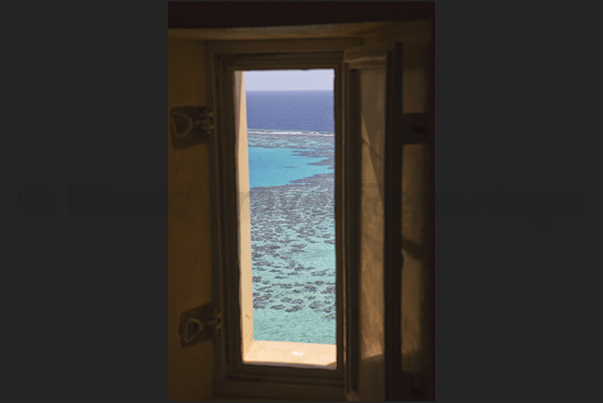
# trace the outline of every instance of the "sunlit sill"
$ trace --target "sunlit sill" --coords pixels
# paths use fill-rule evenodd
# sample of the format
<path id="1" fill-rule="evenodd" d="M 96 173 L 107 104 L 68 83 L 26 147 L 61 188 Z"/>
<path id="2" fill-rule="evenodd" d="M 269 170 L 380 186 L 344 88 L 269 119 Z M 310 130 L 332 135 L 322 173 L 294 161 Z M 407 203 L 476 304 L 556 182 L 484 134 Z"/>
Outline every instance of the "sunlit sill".
<path id="1" fill-rule="evenodd" d="M 258 341 L 253 341 L 244 355 L 244 363 L 250 365 L 285 366 L 287 367 L 336 370 L 337 366 L 337 350 L 336 345 L 317 344 L 286 342 Z"/>

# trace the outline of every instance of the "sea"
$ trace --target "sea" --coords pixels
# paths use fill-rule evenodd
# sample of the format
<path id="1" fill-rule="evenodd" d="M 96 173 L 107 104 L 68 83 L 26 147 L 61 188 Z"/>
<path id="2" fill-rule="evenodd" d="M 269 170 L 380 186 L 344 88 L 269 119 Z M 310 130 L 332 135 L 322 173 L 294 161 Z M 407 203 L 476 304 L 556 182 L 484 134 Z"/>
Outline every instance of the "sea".
<path id="1" fill-rule="evenodd" d="M 330 344 L 336 344 L 336 279 L 334 174 L 335 166 L 334 95 L 332 91 L 247 91 L 247 105 L 250 186 L 254 314 L 254 340 Z"/>

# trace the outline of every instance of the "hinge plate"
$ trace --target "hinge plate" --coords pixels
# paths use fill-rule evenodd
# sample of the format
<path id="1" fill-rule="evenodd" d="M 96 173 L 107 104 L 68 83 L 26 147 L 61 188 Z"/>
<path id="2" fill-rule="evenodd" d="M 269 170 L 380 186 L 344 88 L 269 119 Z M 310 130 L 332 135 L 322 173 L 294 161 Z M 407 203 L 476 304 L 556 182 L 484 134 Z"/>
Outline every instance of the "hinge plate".
<path id="1" fill-rule="evenodd" d="M 181 107 L 173 108 L 170 113 L 172 140 L 174 149 L 186 148 L 199 143 L 205 142 L 214 132 L 214 114 L 206 107 L 196 106 Z"/>
<path id="2" fill-rule="evenodd" d="M 210 304 L 193 309 L 182 314 L 180 322 L 179 331 L 181 338 L 181 343 L 184 348 L 204 341 L 210 341 L 217 335 L 222 325 L 222 314 Z"/>

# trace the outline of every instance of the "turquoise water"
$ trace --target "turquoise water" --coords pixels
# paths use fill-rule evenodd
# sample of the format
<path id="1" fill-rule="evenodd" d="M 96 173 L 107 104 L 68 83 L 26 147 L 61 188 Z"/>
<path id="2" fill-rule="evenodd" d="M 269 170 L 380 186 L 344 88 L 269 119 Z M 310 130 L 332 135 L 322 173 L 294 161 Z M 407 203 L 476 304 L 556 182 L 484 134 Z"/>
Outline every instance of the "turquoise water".
<path id="1" fill-rule="evenodd" d="M 247 92 L 248 142 L 249 149 L 254 311 L 254 340 L 336 344 L 336 275 L 334 200 L 334 91 L 279 91 L 273 92 Z"/>
<path id="2" fill-rule="evenodd" d="M 254 340 L 336 344 L 336 274 L 334 199 L 334 133 L 280 131 L 270 130 L 249 130 L 249 148 L 254 307 Z"/>
<path id="3" fill-rule="evenodd" d="M 329 174 L 329 166 L 318 166 L 309 164 L 321 162 L 325 158 L 311 158 L 300 155 L 300 152 L 307 151 L 303 149 L 275 148 L 249 147 L 250 181 L 250 188 L 287 185 L 293 181 L 311 177 L 318 174 Z"/>

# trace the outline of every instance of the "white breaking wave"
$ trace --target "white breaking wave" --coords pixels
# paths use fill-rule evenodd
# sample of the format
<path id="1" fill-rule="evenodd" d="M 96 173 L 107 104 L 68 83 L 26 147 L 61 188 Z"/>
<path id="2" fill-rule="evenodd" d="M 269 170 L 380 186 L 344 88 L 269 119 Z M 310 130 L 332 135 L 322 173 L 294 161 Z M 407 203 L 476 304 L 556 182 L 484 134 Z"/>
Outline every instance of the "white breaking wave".
<path id="1" fill-rule="evenodd" d="M 316 136 L 320 136 L 325 137 L 332 136 L 335 134 L 332 132 L 304 131 L 295 131 L 275 130 L 253 129 L 248 129 L 248 134 L 272 135 L 299 135 Z"/>

